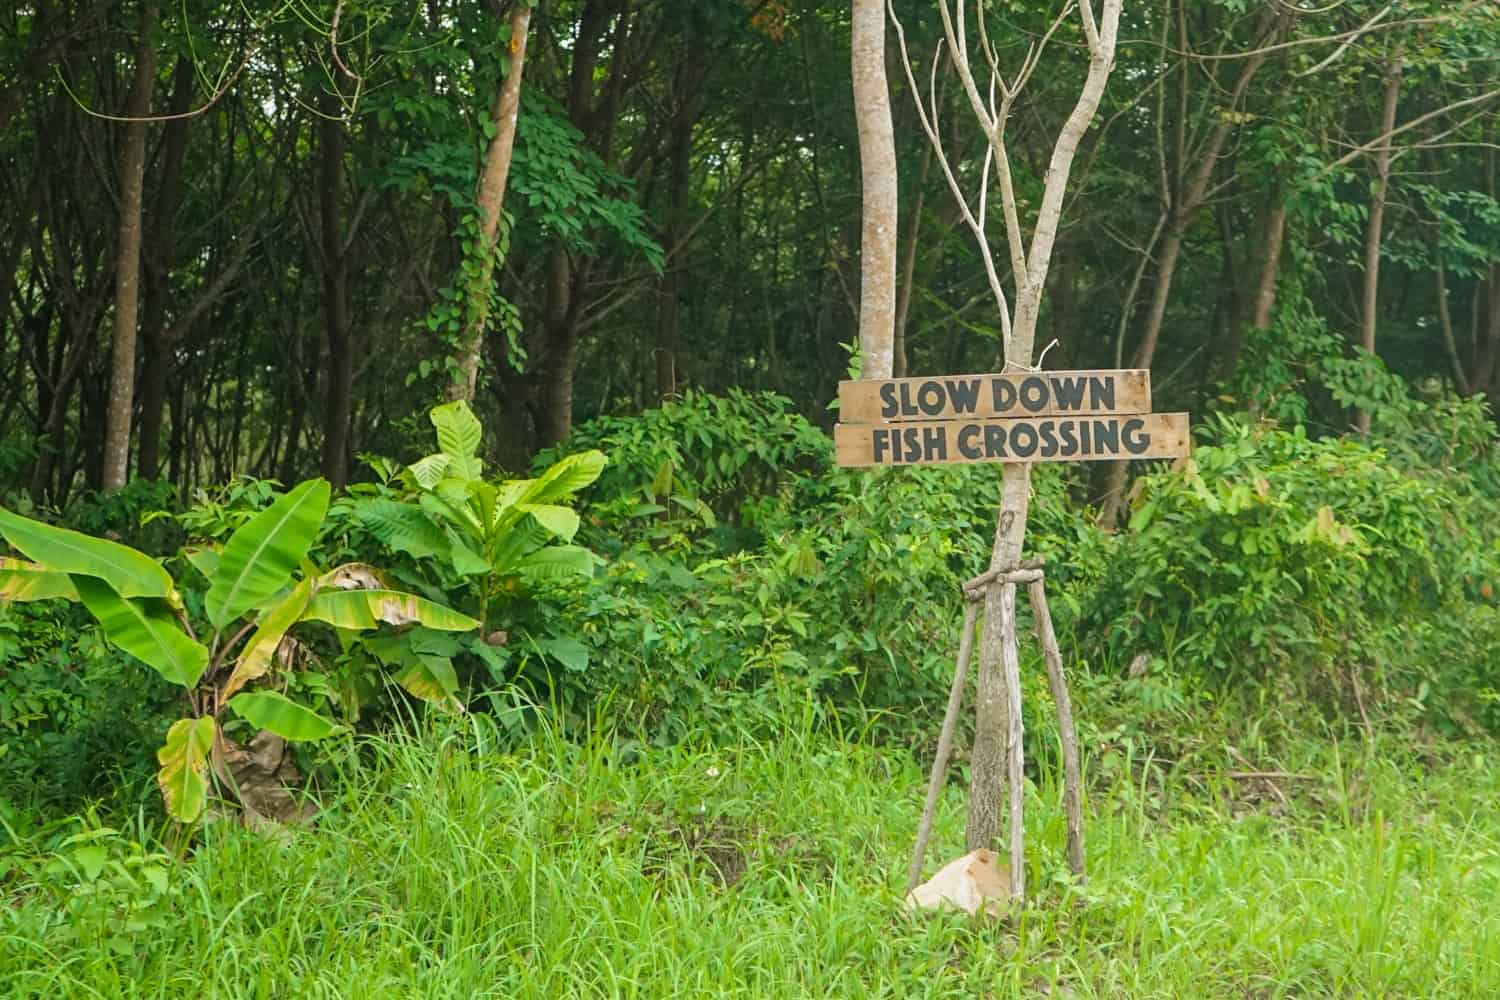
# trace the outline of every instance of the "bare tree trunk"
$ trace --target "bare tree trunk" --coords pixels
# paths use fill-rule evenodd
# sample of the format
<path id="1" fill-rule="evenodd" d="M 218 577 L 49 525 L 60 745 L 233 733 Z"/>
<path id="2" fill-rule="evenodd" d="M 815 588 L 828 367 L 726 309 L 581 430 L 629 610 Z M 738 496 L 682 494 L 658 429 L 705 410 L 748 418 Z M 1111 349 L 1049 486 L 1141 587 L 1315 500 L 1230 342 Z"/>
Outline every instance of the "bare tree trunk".
<path id="1" fill-rule="evenodd" d="M 1159 257 L 1155 284 L 1142 339 L 1134 354 L 1132 367 L 1150 369 L 1159 342 L 1184 241 L 1188 230 L 1207 199 L 1213 175 L 1224 146 L 1235 128 L 1234 116 L 1223 115 L 1206 142 L 1190 176 L 1176 200 L 1163 241 Z M 1105 526 L 1118 522 L 1124 503 L 1124 487 L 1128 476 L 1129 462 L 1120 461 L 1109 463 L 1104 497 L 1098 521 Z M 1269 56 L 1263 45 L 1242 66 L 1226 105 L 1231 110 L 1238 108 L 1252 81 Z M 1269 41 L 1277 37 L 1289 17 L 1284 13 L 1269 15 Z M 1179 146 L 1177 157 L 1179 164 L 1186 161 L 1187 151 Z M 1184 142 L 1179 131 L 1179 143 Z"/>
<path id="2" fill-rule="evenodd" d="M 559 444 L 570 432 L 573 406 L 573 377 L 576 364 L 579 336 L 576 294 L 574 286 L 575 269 L 564 247 L 555 247 L 548 260 L 546 317 L 547 351 L 540 364 L 538 401 L 535 417 L 538 443 L 541 448 Z"/>
<path id="3" fill-rule="evenodd" d="M 898 378 L 907 376 L 909 366 L 907 339 L 907 329 L 914 290 L 916 265 L 927 182 L 933 157 L 931 145 L 924 147 L 918 179 L 911 209 L 905 243 L 901 250 L 900 282 L 897 296 L 892 349 L 892 376 Z"/>
<path id="4" fill-rule="evenodd" d="M 1244 346 L 1247 329 L 1264 329 L 1269 327 L 1274 307 L 1287 218 L 1287 210 L 1279 190 L 1272 193 L 1272 202 L 1265 212 L 1261 227 L 1261 240 L 1257 257 L 1259 267 L 1248 322 L 1236 322 L 1221 369 L 1221 378 L 1230 379 L 1236 374 Z"/>
<path id="5" fill-rule="evenodd" d="M 675 394 L 678 380 L 677 355 L 679 340 L 681 303 L 684 280 L 680 255 L 687 233 L 694 128 L 703 114 L 705 103 L 703 89 L 708 65 L 702 48 L 690 35 L 674 75 L 676 102 L 671 143 L 668 186 L 669 214 L 666 243 L 669 257 L 673 258 L 661 280 L 658 308 L 655 351 L 656 395 L 662 401 Z"/>
<path id="6" fill-rule="evenodd" d="M 173 366 L 172 345 L 167 341 L 166 318 L 171 272 L 175 262 L 175 217 L 181 198 L 182 171 L 187 145 L 187 127 L 192 118 L 176 117 L 165 123 L 161 154 L 155 172 L 159 178 L 145 241 L 145 314 L 141 330 L 146 354 L 140 381 L 140 421 L 138 431 L 137 475 L 152 480 L 160 476 L 163 415 L 166 405 L 168 379 Z M 189 110 L 195 77 L 193 60 L 180 56 L 173 73 L 173 86 L 168 113 L 180 117 Z"/>
<path id="7" fill-rule="evenodd" d="M 1445 266 L 1441 256 L 1441 249 L 1440 245 L 1435 248 L 1436 259 L 1435 290 L 1440 326 L 1445 351 L 1448 357 L 1454 378 L 1455 388 L 1459 395 L 1466 397 L 1472 394 L 1471 386 L 1457 348 L 1447 296 Z M 1440 244 L 1440 235 L 1434 242 Z"/>
<path id="8" fill-rule="evenodd" d="M 897 167 L 885 59 L 885 0 L 853 0 L 851 31 L 851 63 L 856 121 L 859 140 L 862 184 L 861 289 L 858 337 L 863 358 L 862 378 L 889 378 L 893 367 L 893 341 L 895 324 L 897 205 Z"/>
<path id="9" fill-rule="evenodd" d="M 470 400 L 474 397 L 483 350 L 485 329 L 488 324 L 495 264 L 495 249 L 517 128 L 521 86 L 532 7 L 530 3 L 517 3 L 510 15 L 510 67 L 494 102 L 490 119 L 496 131 L 488 147 L 476 200 L 480 215 L 480 264 L 466 293 L 466 319 L 456 357 L 457 375 L 449 388 L 449 398 Z"/>
<path id="10" fill-rule="evenodd" d="M 1361 306 L 1361 347 L 1373 356 L 1376 352 L 1376 336 L 1380 258 L 1384 217 L 1388 194 L 1392 147 L 1389 138 L 1374 154 L 1376 178 L 1365 236 L 1364 267 Z M 1394 128 L 1402 79 L 1402 57 L 1399 53 L 1392 60 L 1388 68 L 1382 108 L 1381 135 L 1388 136 Z M 1361 409 L 1355 416 L 1358 433 L 1366 434 L 1370 431 L 1371 414 Z"/>
<path id="11" fill-rule="evenodd" d="M 339 208 L 344 148 L 343 110 L 335 94 L 325 93 L 320 96 L 319 145 L 319 191 L 323 277 L 323 307 L 328 358 L 321 471 L 335 489 L 341 489 L 347 481 L 349 460 L 348 447 L 352 394 L 352 358 L 350 349 L 347 259 L 344 250 Z"/>
<path id="12" fill-rule="evenodd" d="M 128 476 L 135 381 L 135 368 L 142 234 L 142 213 L 147 123 L 156 76 L 157 56 L 152 37 L 159 11 L 155 3 L 148 3 L 143 12 L 139 45 L 131 88 L 127 99 L 125 137 L 119 168 L 120 206 L 115 285 L 111 375 L 105 423 L 101 485 L 106 491 L 122 488 Z"/>
<path id="13" fill-rule="evenodd" d="M 1064 197 L 1077 149 L 1096 114 L 1113 66 L 1121 0 L 1104 0 L 1101 23 L 1094 23 L 1091 1 L 1080 7 L 1091 56 L 1089 70 L 1078 98 L 1053 147 L 1029 252 L 1025 253 L 1025 276 L 1017 275 L 1018 291 L 1007 364 L 1024 367 L 1032 364 L 1037 324 L 1064 204 Z M 1001 622 L 1005 621 L 1004 593 L 1014 600 L 1014 587 L 990 586 L 985 595 L 985 628 L 981 637 L 977 681 L 978 708 L 971 766 L 971 790 L 965 840 L 970 850 L 990 847 L 999 831 L 999 797 L 1008 775 L 1015 777 L 1019 768 L 1006 766 L 1011 752 L 1020 753 L 1020 721 L 1019 690 L 1006 691 L 1015 684 L 1007 680 Z M 1031 470 L 1030 464 L 1005 464 L 1002 473 L 1001 504 L 992 551 L 991 569 L 1012 569 L 1019 564 L 1023 550 L 1029 509 Z M 1012 783 L 1011 885 L 1014 896 L 1024 896 L 1024 869 L 1019 847 L 1019 788 Z M 1007 205 L 1007 228 L 1012 234 L 1012 247 L 1018 257 L 1022 235 L 1014 222 L 1015 205 Z M 997 161 L 1005 159 L 1003 146 L 996 150 Z"/>

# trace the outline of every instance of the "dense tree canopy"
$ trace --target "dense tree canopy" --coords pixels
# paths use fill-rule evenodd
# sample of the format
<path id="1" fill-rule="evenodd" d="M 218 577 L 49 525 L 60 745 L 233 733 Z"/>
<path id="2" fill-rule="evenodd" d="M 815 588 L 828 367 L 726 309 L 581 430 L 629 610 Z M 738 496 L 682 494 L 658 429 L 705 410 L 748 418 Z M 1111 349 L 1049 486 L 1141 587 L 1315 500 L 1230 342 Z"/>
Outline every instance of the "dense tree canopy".
<path id="1" fill-rule="evenodd" d="M 492 2 L 232 4 L 33 0 L 0 13 L 0 486 L 53 506 L 128 477 L 166 479 L 186 489 L 242 473 L 292 480 L 319 471 L 338 484 L 364 474 L 357 455 L 402 452 L 424 407 L 446 394 L 461 333 L 482 318 L 483 359 L 475 403 L 502 438 L 498 458 L 514 469 L 585 417 L 637 411 L 686 388 L 774 388 L 821 421 L 856 340 L 860 289 L 860 165 L 850 75 L 850 5 L 790 0 L 562 0 L 537 6 L 530 22 L 520 114 L 492 281 L 471 280 L 487 251 L 476 201 L 501 81 L 512 70 L 511 7 Z M 1341 434 L 1389 399 L 1392 372 L 1420 392 L 1488 396 L 1500 388 L 1499 11 L 1493 3 L 1449 0 L 1135 0 L 1125 5 L 1112 85 L 1078 155 L 1036 341 L 1050 367 L 1151 366 L 1159 409 L 1245 406 Z M 997 363 L 999 323 L 983 269 L 920 125 L 894 38 L 886 42 L 899 171 L 895 371 L 987 370 Z M 1020 212 L 1034 212 L 1055 135 L 1088 65 L 1080 40 L 1060 33 L 1013 111 L 1008 140 Z M 978 192 L 985 153 L 943 50 L 934 4 L 895 0 L 918 82 L 932 81 L 948 157 L 965 189 Z M 1033 0 L 986 4 L 987 30 L 1002 59 L 1018 64 L 1064 6 Z"/>

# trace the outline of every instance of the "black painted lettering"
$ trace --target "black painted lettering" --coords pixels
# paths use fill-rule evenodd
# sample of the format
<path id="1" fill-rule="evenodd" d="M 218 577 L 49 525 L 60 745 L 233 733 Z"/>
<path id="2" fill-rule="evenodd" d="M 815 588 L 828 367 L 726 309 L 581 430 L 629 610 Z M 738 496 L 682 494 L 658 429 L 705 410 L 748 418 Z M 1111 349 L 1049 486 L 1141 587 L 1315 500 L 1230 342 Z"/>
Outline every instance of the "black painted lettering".
<path id="1" fill-rule="evenodd" d="M 1042 441 L 1040 453 L 1043 457 L 1054 457 L 1058 451 L 1058 445 L 1055 421 L 1048 420 L 1039 423 L 1038 428 Z"/>
<path id="2" fill-rule="evenodd" d="M 958 433 L 956 443 L 958 451 L 966 458 L 972 460 L 979 460 L 984 457 L 979 441 L 982 429 L 981 425 L 975 424 L 965 424 Z"/>
<path id="3" fill-rule="evenodd" d="M 1081 454 L 1087 456 L 1093 454 L 1092 444 L 1090 436 L 1090 422 L 1085 420 L 1080 420 L 1077 425 L 1081 443 Z"/>
<path id="4" fill-rule="evenodd" d="M 929 381 L 921 384 L 918 389 L 917 400 L 918 406 L 925 415 L 936 416 L 943 412 L 946 401 L 946 395 L 941 383 L 934 381 Z"/>
<path id="5" fill-rule="evenodd" d="M 1016 391 L 1014 383 L 1004 378 L 996 378 L 992 383 L 993 408 L 996 413 L 1005 413 L 1014 408 L 1016 400 Z"/>
<path id="6" fill-rule="evenodd" d="M 1119 454 L 1119 425 L 1117 420 L 1093 420 L 1093 435 L 1096 453 L 1113 454 Z"/>
<path id="7" fill-rule="evenodd" d="M 947 461 L 947 441 L 946 428 L 942 426 L 928 427 L 923 429 L 923 453 L 926 461 Z"/>
<path id="8" fill-rule="evenodd" d="M 1095 410 L 1114 410 L 1116 403 L 1116 388 L 1114 376 L 1090 377 L 1090 396 Z"/>
<path id="9" fill-rule="evenodd" d="M 890 436 L 892 432 L 888 429 L 882 428 L 874 428 L 871 435 L 872 445 L 872 459 L 875 464 L 882 464 L 887 461 L 887 453 L 890 449 Z"/>
<path id="10" fill-rule="evenodd" d="M 1036 452 L 1038 441 L 1036 428 L 1031 423 L 1017 423 L 1012 428 L 1009 435 L 1009 443 L 1012 454 L 1019 458 L 1029 458 Z"/>
<path id="11" fill-rule="evenodd" d="M 1064 457 L 1078 455 L 1079 445 L 1074 420 L 1060 421 L 1059 430 L 1062 443 L 1060 454 Z"/>
<path id="12" fill-rule="evenodd" d="M 888 382 L 880 386 L 879 395 L 882 402 L 881 415 L 883 419 L 889 419 L 898 415 L 899 405 L 896 394 L 896 387 L 894 383 Z"/>
<path id="13" fill-rule="evenodd" d="M 1151 441 L 1150 433 L 1143 433 L 1146 422 L 1138 417 L 1125 421 L 1121 433 L 1123 446 L 1127 452 L 1133 455 L 1142 455 L 1149 449 Z"/>
<path id="14" fill-rule="evenodd" d="M 916 416 L 918 412 L 911 396 L 911 386 L 907 383 L 901 383 L 899 387 L 899 412 L 901 416 Z"/>
<path id="15" fill-rule="evenodd" d="M 919 461 L 922 455 L 920 433 L 919 429 L 914 427 L 902 428 L 902 435 L 903 439 L 900 460 L 904 462 L 912 462 Z"/>
<path id="16" fill-rule="evenodd" d="M 976 407 L 980 384 L 978 379 L 948 380 L 946 384 L 948 394 L 955 414 L 966 414 L 973 413 Z"/>
<path id="17" fill-rule="evenodd" d="M 1079 410 L 1082 405 L 1086 383 L 1084 378 L 1051 378 L 1052 390 L 1059 410 Z"/>
<path id="18" fill-rule="evenodd" d="M 1028 412 L 1037 413 L 1045 409 L 1049 398 L 1049 394 L 1046 383 L 1043 379 L 1033 376 L 1022 381 L 1019 392 L 1021 404 Z M 1014 451 L 1014 436 L 1012 436 L 1012 447 Z"/>
<path id="19" fill-rule="evenodd" d="M 991 424 L 984 427 L 984 448 L 986 457 L 991 459 L 1007 457 L 1006 448 L 1006 432 L 1003 426 Z"/>

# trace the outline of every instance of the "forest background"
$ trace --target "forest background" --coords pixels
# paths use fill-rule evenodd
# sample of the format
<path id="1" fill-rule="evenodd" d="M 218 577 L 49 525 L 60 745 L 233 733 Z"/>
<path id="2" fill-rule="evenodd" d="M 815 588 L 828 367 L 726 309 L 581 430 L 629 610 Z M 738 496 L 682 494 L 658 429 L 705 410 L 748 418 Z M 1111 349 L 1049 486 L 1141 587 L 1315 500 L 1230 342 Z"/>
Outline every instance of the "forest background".
<path id="1" fill-rule="evenodd" d="M 346 864 L 394 822 L 384 790 L 419 784 L 434 822 L 476 825 L 497 779 L 527 802 L 493 854 L 535 877 L 566 881 L 572 854 L 541 864 L 526 843 L 621 827 L 607 847 L 637 867 L 616 889 L 628 915 L 666 872 L 712 870 L 674 919 L 764 869 L 832 888 L 801 916 L 779 899 L 734 897 L 767 922 L 763 956 L 807 949 L 803 926 L 842 956 L 882 947 L 838 930 L 873 884 L 835 874 L 902 851 L 916 820 L 868 804 L 894 772 L 914 812 L 958 642 L 959 582 L 984 568 L 1000 490 L 997 468 L 836 471 L 829 437 L 837 382 L 858 368 L 862 176 L 850 81 L 850 6 L 797 0 L 560 0 L 534 8 L 520 50 L 513 7 L 494 2 L 47 2 L 0 11 L 0 506 L 138 547 L 196 585 L 196 551 L 226 539 L 299 481 L 326 478 L 335 496 L 307 558 L 375 565 L 405 588 L 484 622 L 484 635 L 392 648 L 387 620 L 367 646 L 329 630 L 308 636 L 305 660 L 263 678 L 351 734 L 299 747 L 296 766 L 355 818 L 305 847 L 308 871 Z M 1037 331 L 1047 368 L 1151 368 L 1154 409 L 1195 414 L 1195 460 L 1114 477 L 1108 464 L 1037 472 L 1028 553 L 1043 557 L 1078 701 L 1104 882 L 1086 918 L 1047 846 L 1062 840 L 1055 809 L 1033 807 L 1043 916 L 993 974 L 1115 995 L 1182 995 L 1192 985 L 1482 994 L 1500 978 L 1500 928 L 1473 901 L 1500 886 L 1500 828 L 1471 820 L 1494 782 L 1500 711 L 1500 467 L 1491 402 L 1500 384 L 1500 5 L 1482 0 L 1142 0 L 1125 4 L 1112 78 L 1074 166 Z M 183 693 L 101 636 L 81 607 L 0 603 L 0 813 L 8 839 L 0 884 L 17 899 L 0 959 L 34 971 L 37 993 L 75 981 L 109 993 L 200 949 L 180 926 L 171 949 L 140 948 L 179 902 L 179 877 L 203 880 L 201 924 L 256 881 L 162 861 L 193 842 L 161 812 L 155 751 Z M 1002 337 L 984 265 L 919 122 L 893 34 L 886 47 L 898 165 L 894 373 L 995 371 Z M 472 482 L 541 477 L 597 448 L 608 462 L 555 499 L 579 513 L 522 518 L 526 564 L 496 536 L 476 542 L 485 568 L 436 543 L 371 513 L 431 493 L 414 463 L 433 448 L 432 406 L 455 394 L 473 330 L 481 331 L 473 407 Z M 1088 68 L 1082 37 L 1063 29 L 1013 110 L 1007 142 L 1019 211 L 1035 212 L 1054 138 Z M 917 81 L 932 88 L 955 181 L 975 198 L 988 164 L 931 3 L 895 0 Z M 461 925 L 490 906 L 530 906 L 438 892 L 462 851 L 432 835 L 400 903 L 362 887 L 405 915 L 420 897 Z M 1244 913 L 1245 887 L 1280 878 L 1260 860 L 1265 835 L 1308 890 L 1288 911 L 1330 921 L 1301 939 Z M 987 33 L 1012 65 L 1051 29 L 1061 3 L 985 3 Z M 490 247 L 480 180 L 525 51 L 504 217 Z M 846 857 L 765 812 L 795 813 L 796 769 L 810 759 L 808 800 L 848 787 L 823 823 L 867 837 Z M 711 967 L 711 946 L 656 955 L 620 919 L 634 981 L 671 991 Z M 1156 829 L 1237 850 L 1203 896 L 1158 891 L 1184 879 Z M 709 749 L 747 740 L 745 785 L 694 812 Z M 541 775 L 623 767 L 653 761 L 676 785 L 554 788 Z M 1055 731 L 1027 702 L 1028 777 L 1043 803 L 1055 797 Z M 375 962 L 399 985 L 439 961 L 483 983 L 499 974 L 437 943 L 411 966 L 395 944 Z M 354 919 L 310 894 L 237 916 L 246 943 L 289 916 Z M 872 989 L 927 952 L 915 934 L 852 977 Z M 763 995 L 830 973 L 751 961 Z M 964 733 L 938 835 L 953 836 L 965 766 Z M 1394 961 L 1396 928 L 1429 945 L 1415 965 Z M 353 961 L 330 934 L 311 980 Z M 241 869 L 262 850 L 205 830 Z M 939 953 L 968 956 L 967 931 L 945 924 Z M 569 989 L 523 963 L 524 992 Z M 1213 919 L 1161 932 L 1183 905 Z M 1155 944 L 1177 959 L 1128 972 Z M 1038 669 L 1027 661 L 1027 698 L 1046 698 Z M 112 883 L 105 855 L 136 880 Z"/>

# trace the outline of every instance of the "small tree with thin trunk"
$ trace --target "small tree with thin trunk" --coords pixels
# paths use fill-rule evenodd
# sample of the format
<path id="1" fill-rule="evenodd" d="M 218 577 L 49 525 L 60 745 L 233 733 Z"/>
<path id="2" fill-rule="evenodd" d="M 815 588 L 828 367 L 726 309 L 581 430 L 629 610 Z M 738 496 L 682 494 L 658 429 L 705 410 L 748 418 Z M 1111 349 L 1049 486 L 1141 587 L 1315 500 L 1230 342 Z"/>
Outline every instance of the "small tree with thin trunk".
<path id="1" fill-rule="evenodd" d="M 851 68 L 862 177 L 862 228 L 860 266 L 861 287 L 859 321 L 859 339 L 863 378 L 889 378 L 893 372 L 896 296 L 897 165 L 885 59 L 884 0 L 853 0 L 851 27 Z"/>
<path id="2" fill-rule="evenodd" d="M 1097 112 L 1112 69 L 1123 0 L 1086 0 L 1066 4 L 1040 39 L 1032 43 L 1017 68 L 1007 75 L 986 25 L 982 3 L 971 13 L 962 0 L 937 0 L 944 33 L 925 90 L 917 82 L 893 1 L 888 8 L 896 28 L 910 89 L 916 97 L 921 123 L 966 224 L 976 240 L 999 313 L 1006 370 L 1033 370 L 1036 331 L 1074 156 Z M 1088 69 L 1076 102 L 1056 138 L 1035 215 L 1027 219 L 1016 193 L 1006 142 L 1007 128 L 1016 99 L 1036 71 L 1045 47 L 1064 25 L 1077 22 L 1088 50 Z M 991 847 L 999 830 L 1001 792 L 1006 772 L 1009 708 L 1003 675 L 1001 628 L 985 627 L 980 641 L 976 730 L 972 758 L 970 802 L 966 838 L 969 850 Z M 971 112 L 988 142 L 976 201 L 964 191 L 941 139 L 935 81 L 939 59 L 950 58 Z M 1031 469 L 1027 463 L 1002 466 L 1002 498 L 989 568 L 1006 571 L 1020 565 L 1027 523 Z M 986 225 L 992 182 L 1003 214 L 1010 274 L 1004 280 L 989 244 Z M 1014 602 L 1014 588 L 993 587 L 985 598 L 985 622 L 1001 622 L 1003 594 Z"/>

